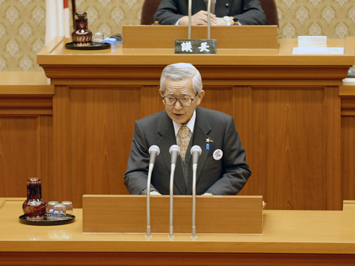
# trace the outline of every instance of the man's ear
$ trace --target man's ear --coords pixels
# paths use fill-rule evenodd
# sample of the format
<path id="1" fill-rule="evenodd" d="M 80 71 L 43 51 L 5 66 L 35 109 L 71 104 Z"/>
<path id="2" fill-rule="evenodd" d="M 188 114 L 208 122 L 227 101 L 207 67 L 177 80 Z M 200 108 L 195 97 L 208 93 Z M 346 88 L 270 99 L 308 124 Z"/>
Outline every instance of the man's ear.
<path id="1" fill-rule="evenodd" d="M 161 89 L 159 89 L 159 93 L 161 97 L 163 97 L 163 93 L 162 93 Z"/>
<path id="2" fill-rule="evenodd" d="M 200 90 L 202 91 L 198 94 L 197 99 L 197 104 L 198 106 L 201 102 L 205 94 L 205 91 L 204 90 Z"/>

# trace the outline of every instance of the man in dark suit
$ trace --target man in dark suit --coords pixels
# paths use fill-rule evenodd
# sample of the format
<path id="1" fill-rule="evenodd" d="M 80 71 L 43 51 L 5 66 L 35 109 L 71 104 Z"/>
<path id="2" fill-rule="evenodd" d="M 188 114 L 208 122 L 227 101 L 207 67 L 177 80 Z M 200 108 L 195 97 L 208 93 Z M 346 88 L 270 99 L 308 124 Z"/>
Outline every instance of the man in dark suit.
<path id="1" fill-rule="evenodd" d="M 266 18 L 263 10 L 260 4 L 259 0 L 210 0 L 215 2 L 215 12 L 211 11 L 211 25 L 233 25 L 233 19 L 237 20 L 242 25 L 262 25 L 266 24 Z M 159 21 L 159 24 L 168 25 L 188 25 L 188 0 L 162 0 L 154 17 L 154 21 Z M 207 25 L 207 11 L 205 0 L 194 0 L 192 3 L 192 25 Z"/>
<path id="2" fill-rule="evenodd" d="M 242 145 L 232 117 L 226 114 L 216 111 L 198 107 L 206 93 L 202 89 L 202 80 L 199 72 L 192 64 L 182 63 L 169 65 L 163 70 L 160 82 L 160 94 L 167 109 L 136 121 L 131 150 L 124 179 L 126 187 L 131 194 L 146 194 L 149 157 L 149 146 L 154 145 L 160 146 L 160 154 L 156 159 L 151 181 L 151 194 L 169 194 L 171 156 L 168 149 L 175 144 L 181 145 L 188 137 L 186 155 L 180 154 L 177 159 L 174 182 L 174 194 L 192 195 L 192 167 L 190 150 L 193 145 L 198 145 L 203 149 L 198 161 L 196 194 L 217 195 L 235 195 L 242 189 L 251 174 L 247 164 L 245 151 Z M 183 128 L 187 129 L 188 135 L 183 136 L 179 134 Z"/>

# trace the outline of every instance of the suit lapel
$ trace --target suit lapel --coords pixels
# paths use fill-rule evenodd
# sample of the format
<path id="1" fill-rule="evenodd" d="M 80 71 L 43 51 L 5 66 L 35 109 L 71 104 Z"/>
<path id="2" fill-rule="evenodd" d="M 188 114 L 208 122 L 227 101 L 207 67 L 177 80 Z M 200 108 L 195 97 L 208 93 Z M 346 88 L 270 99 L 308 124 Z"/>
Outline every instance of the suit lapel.
<path id="1" fill-rule="evenodd" d="M 209 132 L 211 131 L 211 127 L 208 122 L 205 118 L 203 111 L 204 110 L 198 107 L 196 109 L 196 119 L 193 137 L 193 141 L 192 146 L 197 145 L 201 147 L 202 151 L 201 155 L 199 156 L 197 172 L 196 177 L 196 182 L 197 184 L 199 180 L 201 175 L 202 170 L 204 167 L 209 152 L 206 148 L 206 140 L 208 137 Z M 187 191 L 187 195 L 192 194 L 192 182 L 189 182 L 188 184 Z M 192 171 L 193 170 L 189 171 L 191 174 L 191 181 L 192 179 Z M 191 166 L 190 168 L 192 169 L 192 160 L 191 162 Z"/>
<path id="2" fill-rule="evenodd" d="M 170 179 L 171 165 L 171 156 L 169 152 L 169 148 L 176 143 L 174 128 L 171 120 L 165 112 L 166 116 L 162 119 L 161 126 L 157 131 L 161 138 L 157 142 L 158 147 L 160 147 L 160 156 L 162 156 L 164 161 L 167 168 L 167 173 Z M 186 190 L 186 187 L 183 174 L 181 163 L 179 155 L 177 160 L 175 172 L 174 183 L 177 188 L 181 194 L 185 194 Z"/>

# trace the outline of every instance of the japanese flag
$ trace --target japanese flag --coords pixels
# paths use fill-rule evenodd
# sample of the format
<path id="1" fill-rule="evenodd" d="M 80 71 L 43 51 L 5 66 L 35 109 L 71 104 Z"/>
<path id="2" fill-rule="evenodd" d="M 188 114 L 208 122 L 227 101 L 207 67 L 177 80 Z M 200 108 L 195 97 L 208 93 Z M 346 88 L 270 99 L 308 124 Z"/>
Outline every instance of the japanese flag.
<path id="1" fill-rule="evenodd" d="M 70 31 L 70 18 L 68 0 L 46 0 L 46 26 L 45 45 L 46 45 L 57 36 L 64 36 L 68 38 L 71 36 Z"/>

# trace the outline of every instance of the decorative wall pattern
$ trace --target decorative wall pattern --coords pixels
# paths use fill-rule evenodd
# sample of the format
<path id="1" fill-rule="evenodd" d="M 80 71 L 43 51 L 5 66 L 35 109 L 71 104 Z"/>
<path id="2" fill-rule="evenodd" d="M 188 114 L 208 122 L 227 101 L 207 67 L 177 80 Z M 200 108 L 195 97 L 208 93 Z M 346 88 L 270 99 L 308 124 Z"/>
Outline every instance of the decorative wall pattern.
<path id="1" fill-rule="evenodd" d="M 11 0 L 13 1 L 0 0 L 0 71 L 38 71 L 42 69 L 36 64 L 36 54 L 44 47 L 45 33 L 45 10 L 46 8 L 44 0 Z M 300 35 L 324 35 L 330 38 L 344 38 L 347 36 L 355 36 L 355 0 L 276 0 L 278 11 L 280 27 L 279 34 L 281 38 L 295 38 Z M 76 0 L 77 10 L 88 12 L 89 29 L 94 32 L 99 31 L 104 32 L 105 36 L 109 36 L 122 31 L 122 25 L 140 25 L 141 8 L 144 0 Z"/>
<path id="2" fill-rule="evenodd" d="M 45 27 L 45 1 L 41 0 L 11 0 L 13 1 L 0 0 L 0 71 L 30 71 L 42 69 L 37 64 L 36 54 L 44 47 Z"/>
<path id="3" fill-rule="evenodd" d="M 347 36 L 355 36 L 355 2 L 352 0 L 311 0 L 307 1 L 285 0 L 276 0 L 280 22 L 280 36 L 283 38 L 295 38 L 301 35 L 319 35 L 328 36 L 328 38 L 344 38 Z"/>
<path id="4" fill-rule="evenodd" d="M 140 25 L 141 11 L 144 0 L 84 0 L 76 0 L 76 11 L 86 11 L 88 15 L 89 28 L 93 33 L 99 31 L 104 33 L 105 37 L 108 37 L 116 33 L 122 33 L 122 25 Z"/>

